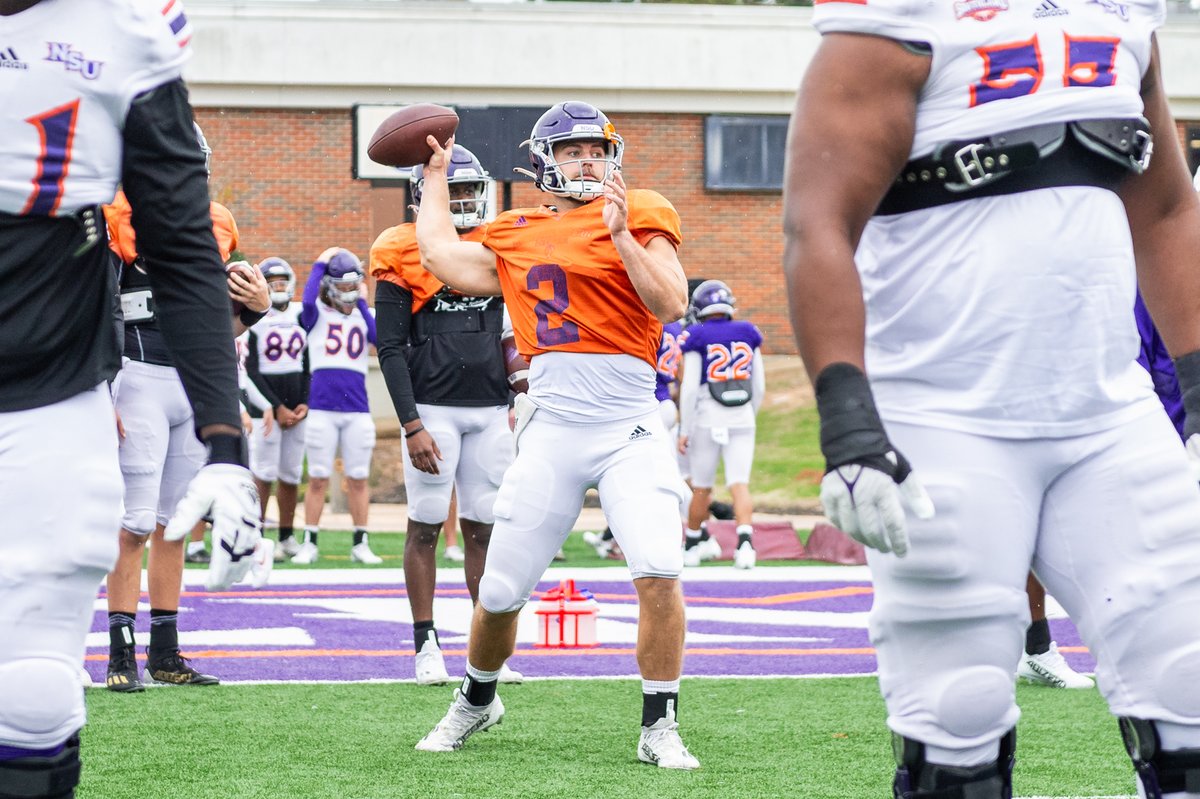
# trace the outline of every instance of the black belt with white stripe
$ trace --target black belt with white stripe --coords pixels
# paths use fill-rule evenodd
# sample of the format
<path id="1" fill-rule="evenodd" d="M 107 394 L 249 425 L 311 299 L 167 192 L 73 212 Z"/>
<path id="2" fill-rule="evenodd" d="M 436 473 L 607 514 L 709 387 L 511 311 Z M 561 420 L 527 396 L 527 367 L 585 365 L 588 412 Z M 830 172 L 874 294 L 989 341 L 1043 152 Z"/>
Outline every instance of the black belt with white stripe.
<path id="1" fill-rule="evenodd" d="M 931 155 L 909 161 L 876 209 L 875 216 L 903 213 L 980 197 L 1012 194 L 1043 188 L 1063 186 L 1091 186 L 1115 190 L 1126 176 L 1143 172 L 1148 165 L 1153 147 L 1148 123 L 1143 118 L 1117 118 L 1038 125 L 981 138 L 942 143 Z"/>

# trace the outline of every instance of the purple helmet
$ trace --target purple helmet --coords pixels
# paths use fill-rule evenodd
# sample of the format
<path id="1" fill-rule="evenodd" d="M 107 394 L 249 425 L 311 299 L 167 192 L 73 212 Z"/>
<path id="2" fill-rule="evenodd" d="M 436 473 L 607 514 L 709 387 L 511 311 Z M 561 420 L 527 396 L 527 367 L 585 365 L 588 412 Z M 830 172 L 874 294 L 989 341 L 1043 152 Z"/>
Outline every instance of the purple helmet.
<path id="1" fill-rule="evenodd" d="M 709 316 L 721 314 L 732 316 L 736 305 L 736 300 L 728 286 L 720 280 L 707 280 L 696 287 L 691 300 L 691 307 L 697 319 L 703 319 Z"/>
<path id="2" fill-rule="evenodd" d="M 484 222 L 487 216 L 487 207 L 489 187 L 492 180 L 474 154 L 463 146 L 455 144 L 451 152 L 447 173 L 452 195 L 456 184 L 473 187 L 473 197 L 450 198 L 450 208 L 455 228 L 468 229 L 477 227 Z M 411 180 L 413 198 L 418 207 L 421 201 L 424 179 L 424 167 L 419 165 L 413 168 Z"/>
<path id="3" fill-rule="evenodd" d="M 590 200 L 603 195 L 603 182 L 620 169 L 624 143 L 607 117 L 597 108 L 584 102 L 568 101 L 552 106 L 536 122 L 527 141 L 522 144 L 529 146 L 529 156 L 533 172 L 528 172 L 538 188 L 549 193 L 581 200 Z M 567 180 L 554 156 L 554 146 L 567 141 L 596 141 L 604 143 L 607 151 L 603 175 L 599 181 L 581 179 Z"/>
<path id="4" fill-rule="evenodd" d="M 273 305 L 282 307 L 291 301 L 294 295 L 296 280 L 294 270 L 287 261 L 279 257 L 272 256 L 265 259 L 257 265 L 269 285 L 273 281 L 286 280 L 286 291 L 270 291 L 270 300 Z"/>
<path id="5" fill-rule="evenodd" d="M 360 259 L 350 251 L 342 248 L 336 248 L 327 260 L 326 273 L 322 281 L 327 295 L 335 304 L 352 305 L 358 300 L 359 295 L 358 286 L 365 277 Z"/>

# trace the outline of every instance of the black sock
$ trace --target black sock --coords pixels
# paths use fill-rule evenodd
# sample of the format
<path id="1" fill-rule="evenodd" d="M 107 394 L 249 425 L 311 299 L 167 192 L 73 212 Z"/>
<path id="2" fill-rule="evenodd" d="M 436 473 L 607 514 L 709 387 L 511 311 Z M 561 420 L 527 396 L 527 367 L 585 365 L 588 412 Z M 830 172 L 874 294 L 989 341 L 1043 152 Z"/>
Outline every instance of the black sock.
<path id="1" fill-rule="evenodd" d="M 280 527 L 279 529 L 279 541 L 284 541 L 294 537 L 294 527 Z"/>
<path id="2" fill-rule="evenodd" d="M 643 694 L 642 727 L 649 727 L 670 713 L 677 717 L 678 709 L 678 692 L 654 692 Z"/>
<path id="3" fill-rule="evenodd" d="M 610 527 L 606 527 L 601 537 L 602 541 L 608 541 L 613 539 L 614 537 Z"/>
<path id="4" fill-rule="evenodd" d="M 353 545 L 356 546 L 362 543 L 366 540 L 367 532 L 366 528 L 356 527 L 353 532 Z"/>
<path id="5" fill-rule="evenodd" d="M 315 546 L 318 546 L 318 539 L 319 531 L 315 528 L 305 528 L 304 533 L 304 543 L 311 543 Z"/>
<path id="6" fill-rule="evenodd" d="M 465 676 L 460 690 L 466 702 L 477 707 L 489 706 L 495 699 L 498 681 L 494 679 L 487 681 L 478 681 L 469 674 Z"/>
<path id="7" fill-rule="evenodd" d="M 157 609 L 151 608 L 151 617 L 150 640 L 147 650 L 147 656 L 151 660 L 176 652 L 179 648 L 177 627 L 178 611 Z"/>
<path id="8" fill-rule="evenodd" d="M 414 636 L 414 650 L 419 653 L 423 648 L 427 640 L 432 639 L 435 646 L 441 646 L 435 628 L 434 623 L 431 619 L 430 621 L 415 622 L 413 626 Z"/>
<path id="9" fill-rule="evenodd" d="M 1044 654 L 1049 651 L 1051 639 L 1048 620 L 1042 619 L 1031 623 L 1027 630 L 1025 648 L 1026 653 L 1032 655 Z"/>
<path id="10" fill-rule="evenodd" d="M 134 632 L 136 612 L 132 614 L 110 611 L 108 615 L 110 639 L 110 656 L 122 649 L 134 647 Z"/>
<path id="11" fill-rule="evenodd" d="M 739 533 L 737 545 L 740 549 L 740 547 L 743 543 L 750 542 L 752 538 L 752 534 L 748 533 Z"/>

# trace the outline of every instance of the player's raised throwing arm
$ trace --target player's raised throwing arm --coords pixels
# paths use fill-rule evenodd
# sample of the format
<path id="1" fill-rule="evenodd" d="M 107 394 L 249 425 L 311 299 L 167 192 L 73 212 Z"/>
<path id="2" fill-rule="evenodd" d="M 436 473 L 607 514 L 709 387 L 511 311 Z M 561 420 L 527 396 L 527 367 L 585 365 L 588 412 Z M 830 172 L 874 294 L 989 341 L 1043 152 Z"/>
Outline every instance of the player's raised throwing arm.
<path id="1" fill-rule="evenodd" d="M 494 254 L 480 243 L 460 240 L 450 212 L 450 198 L 447 177 L 448 152 L 453 146 L 452 138 L 444 149 L 431 135 L 427 140 L 435 153 L 425 167 L 420 209 L 416 221 L 416 234 L 420 251 L 422 266 L 452 288 L 464 294 L 477 296 L 500 295 L 501 291 Z"/>

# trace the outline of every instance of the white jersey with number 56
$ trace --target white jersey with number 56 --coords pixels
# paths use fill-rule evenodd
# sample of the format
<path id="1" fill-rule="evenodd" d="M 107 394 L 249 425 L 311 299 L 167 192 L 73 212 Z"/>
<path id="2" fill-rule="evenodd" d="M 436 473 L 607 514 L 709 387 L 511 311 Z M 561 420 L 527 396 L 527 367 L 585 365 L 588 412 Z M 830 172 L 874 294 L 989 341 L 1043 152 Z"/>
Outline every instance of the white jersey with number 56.
<path id="1" fill-rule="evenodd" d="M 820 33 L 847 32 L 871 34 L 903 41 L 927 43 L 932 49 L 931 73 L 919 101 L 912 156 L 928 154 L 937 143 L 1010 130 L 1041 123 L 1112 117 L 1134 117 L 1141 113 L 1140 83 L 1150 60 L 1152 32 L 1164 22 L 1164 0 L 817 0 L 813 21 Z"/>
<path id="2" fill-rule="evenodd" d="M 0 103 L 7 112 L 0 117 L 0 139 L 5 145 L 0 155 L 0 212 L 22 215 L 50 216 L 70 214 L 85 207 L 111 202 L 120 179 L 122 148 L 121 131 L 133 99 L 140 93 L 179 77 L 189 53 L 188 45 L 192 30 L 178 0 L 44 0 L 21 14 L 0 17 Z M 87 129 L 88 136 L 75 139 L 77 129 Z"/>

